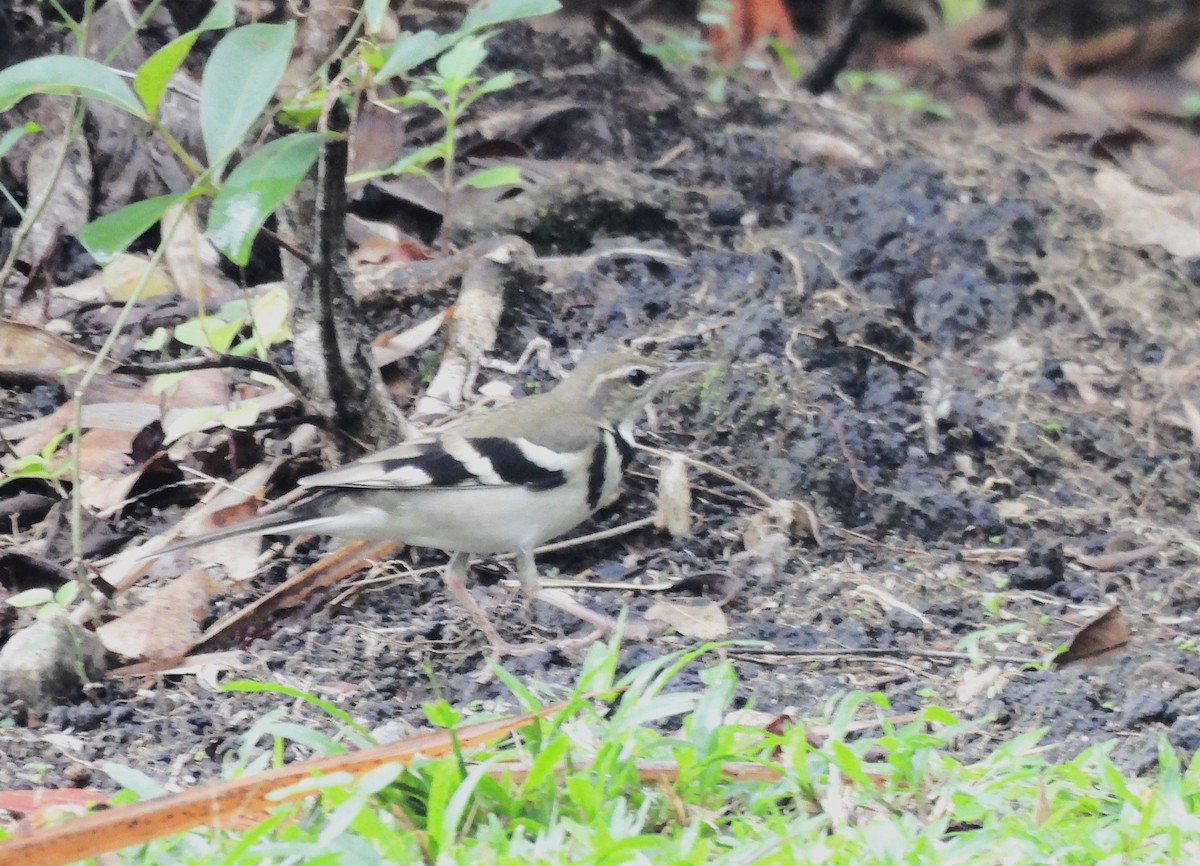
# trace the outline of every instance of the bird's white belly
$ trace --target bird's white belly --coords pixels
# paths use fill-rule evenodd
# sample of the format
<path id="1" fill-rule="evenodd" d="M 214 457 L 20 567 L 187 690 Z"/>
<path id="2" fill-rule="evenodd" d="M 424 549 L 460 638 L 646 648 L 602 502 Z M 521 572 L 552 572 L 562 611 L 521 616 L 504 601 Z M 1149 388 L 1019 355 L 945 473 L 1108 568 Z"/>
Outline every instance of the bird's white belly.
<path id="1" fill-rule="evenodd" d="M 360 500 L 354 512 L 330 515 L 312 530 L 348 538 L 375 540 L 399 540 L 409 544 L 458 552 L 484 554 L 529 550 L 573 528 L 588 518 L 591 512 L 580 490 L 566 488 L 534 491 L 519 487 L 480 488 L 373 492 L 368 507 Z"/>

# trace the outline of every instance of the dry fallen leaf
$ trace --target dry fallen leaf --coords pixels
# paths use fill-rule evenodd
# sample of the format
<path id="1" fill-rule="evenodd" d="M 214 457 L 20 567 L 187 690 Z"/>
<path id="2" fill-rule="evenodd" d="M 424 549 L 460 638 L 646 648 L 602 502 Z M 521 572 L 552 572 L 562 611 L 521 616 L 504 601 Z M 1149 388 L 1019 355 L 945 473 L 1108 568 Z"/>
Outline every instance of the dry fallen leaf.
<path id="1" fill-rule="evenodd" d="M 55 378 L 64 370 L 86 368 L 93 362 L 96 356 L 38 327 L 9 320 L 0 320 L 0 377 L 10 376 L 24 378 Z M 106 358 L 101 367 L 101 372 L 108 373 L 117 365 Z"/>
<path id="2" fill-rule="evenodd" d="M 175 204 L 167 209 L 160 221 L 162 235 L 169 238 L 164 257 L 166 266 L 180 294 L 190 300 L 211 300 L 218 303 L 232 297 L 235 286 L 220 273 L 221 256 L 204 232 L 196 217 L 194 203 L 190 201 L 185 204 Z"/>
<path id="3" fill-rule="evenodd" d="M 728 633 L 728 623 L 724 612 L 719 605 L 707 600 L 698 600 L 690 603 L 667 601 L 656 602 L 645 614 L 646 620 L 659 621 L 673 627 L 682 635 L 711 641 Z"/>
<path id="4" fill-rule="evenodd" d="M 1084 661 L 1096 664 L 1109 660 L 1113 652 L 1129 644 L 1130 632 L 1119 605 L 1115 605 L 1080 628 L 1072 638 L 1065 651 L 1055 658 L 1053 663 L 1055 667 L 1062 667 L 1075 662 Z"/>
<path id="5" fill-rule="evenodd" d="M 222 589 L 203 569 L 193 568 L 164 586 L 146 590 L 149 597 L 145 602 L 128 613 L 99 627 L 97 633 L 105 648 L 110 652 L 130 659 L 172 659 L 180 657 L 194 644 L 201 634 L 200 623 L 207 614 L 209 598 Z"/>
<path id="6" fill-rule="evenodd" d="M 748 550 L 756 547 L 767 537 L 776 533 L 782 533 L 791 538 L 800 535 L 810 538 L 820 547 L 821 543 L 819 522 L 813 509 L 806 504 L 793 500 L 776 500 L 767 508 L 752 516 L 743 532 L 743 543 Z"/>
<path id="7" fill-rule="evenodd" d="M 1095 200 L 1114 225 L 1135 243 L 1159 245 L 1170 253 L 1185 258 L 1200 258 L 1200 196 L 1193 192 L 1180 190 L 1169 194 L 1161 194 L 1148 191 L 1137 185 L 1121 170 L 1104 168 L 1098 171 L 1093 179 Z"/>
<path id="8" fill-rule="evenodd" d="M 959 705 L 965 705 L 988 692 L 999 680 L 1003 672 L 1001 667 L 997 665 L 990 665 L 982 669 L 969 666 L 965 668 L 961 676 L 961 680 L 956 688 L 956 699 Z"/>
<path id="9" fill-rule="evenodd" d="M 824 163 L 832 166 L 873 167 L 876 163 L 864 150 L 852 141 L 844 137 L 828 133 L 811 130 L 795 132 L 787 138 L 787 143 L 800 159 L 806 162 Z"/>
<path id="10" fill-rule="evenodd" d="M 150 267 L 149 262 L 142 257 L 125 253 L 117 255 L 102 271 L 103 283 L 110 299 L 114 301 L 128 301 Z M 145 299 L 166 295 L 172 291 L 173 287 L 167 275 L 161 269 L 155 268 L 145 277 L 146 283 L 139 297 Z"/>
<path id="11" fill-rule="evenodd" d="M 671 454 L 664 459 L 660 467 L 654 524 L 656 528 L 665 530 L 673 537 L 682 537 L 690 531 L 692 520 L 691 510 L 692 496 L 687 474 L 687 467 L 681 454 Z"/>

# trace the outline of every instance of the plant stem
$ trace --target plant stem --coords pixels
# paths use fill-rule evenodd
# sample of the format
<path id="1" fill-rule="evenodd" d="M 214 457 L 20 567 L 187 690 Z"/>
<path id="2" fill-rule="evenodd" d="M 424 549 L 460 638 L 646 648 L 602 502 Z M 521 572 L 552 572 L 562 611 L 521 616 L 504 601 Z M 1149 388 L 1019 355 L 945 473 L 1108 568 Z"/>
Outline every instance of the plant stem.
<path id="1" fill-rule="evenodd" d="M 89 590 L 83 594 L 91 616 L 95 619 L 96 609 L 95 594 L 91 590 L 87 566 L 83 558 L 83 526 L 81 448 L 84 400 L 88 389 L 115 345 L 153 273 L 164 257 L 167 247 L 181 223 L 184 212 L 182 208 L 155 250 L 117 317 L 107 337 L 71 394 L 74 401 L 72 423 L 73 435 L 71 449 L 71 478 L 72 488 L 70 525 L 73 558 L 77 577 L 82 589 Z"/>
<path id="2" fill-rule="evenodd" d="M 445 113 L 446 125 L 445 141 L 446 143 L 443 168 L 443 219 L 440 229 L 440 245 L 442 257 L 447 257 L 450 253 L 450 229 L 452 221 L 453 203 L 456 125 L 458 114 L 456 96 L 451 96 Z"/>

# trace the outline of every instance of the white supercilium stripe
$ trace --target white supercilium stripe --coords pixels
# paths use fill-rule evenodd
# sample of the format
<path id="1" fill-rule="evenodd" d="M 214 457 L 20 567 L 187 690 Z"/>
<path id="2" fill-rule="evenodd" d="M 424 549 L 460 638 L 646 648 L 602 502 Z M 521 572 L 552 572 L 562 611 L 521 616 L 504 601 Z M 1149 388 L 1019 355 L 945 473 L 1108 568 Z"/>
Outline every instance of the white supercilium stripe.
<path id="1" fill-rule="evenodd" d="M 472 446 L 470 442 L 461 436 L 454 434 L 448 434 L 441 439 L 441 447 L 452 457 L 459 461 L 464 467 L 469 472 L 485 485 L 502 485 L 508 482 L 497 473 L 491 461 Z"/>

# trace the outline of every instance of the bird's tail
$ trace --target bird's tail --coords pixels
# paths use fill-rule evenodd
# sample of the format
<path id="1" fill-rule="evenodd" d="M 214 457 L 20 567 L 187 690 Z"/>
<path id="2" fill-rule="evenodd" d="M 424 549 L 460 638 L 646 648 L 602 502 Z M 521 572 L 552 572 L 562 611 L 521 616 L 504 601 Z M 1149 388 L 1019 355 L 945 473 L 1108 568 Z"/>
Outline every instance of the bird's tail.
<path id="1" fill-rule="evenodd" d="M 178 541 L 164 548 L 141 555 L 139 561 L 228 539 L 256 535 L 293 535 L 308 532 L 321 532 L 321 526 L 328 519 L 319 508 L 310 507 L 310 500 L 286 509 L 235 523 L 230 526 L 202 535 Z"/>

